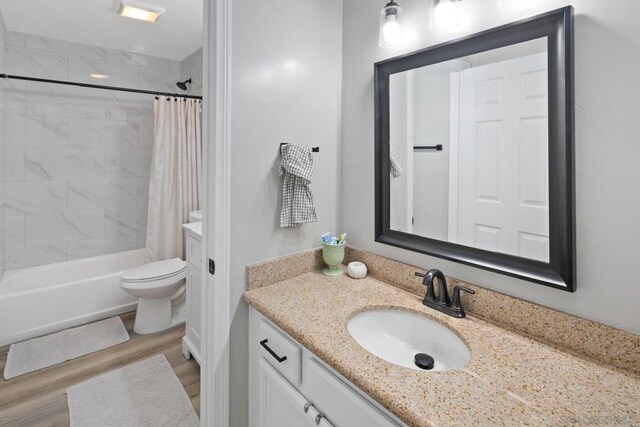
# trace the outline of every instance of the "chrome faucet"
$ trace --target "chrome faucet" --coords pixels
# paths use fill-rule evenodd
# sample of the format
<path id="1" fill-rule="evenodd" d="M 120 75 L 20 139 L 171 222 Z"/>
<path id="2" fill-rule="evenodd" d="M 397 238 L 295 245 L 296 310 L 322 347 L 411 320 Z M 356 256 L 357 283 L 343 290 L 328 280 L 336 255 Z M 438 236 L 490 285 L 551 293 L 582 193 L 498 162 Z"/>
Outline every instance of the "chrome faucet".
<path id="1" fill-rule="evenodd" d="M 453 317 L 460 318 L 465 317 L 465 313 L 462 307 L 460 293 L 462 291 L 472 294 L 476 294 L 474 290 L 465 287 L 455 286 L 453 292 L 453 300 L 451 301 L 448 293 L 446 279 L 443 273 L 437 269 L 431 269 L 425 274 L 418 272 L 414 273 L 417 277 L 423 277 L 423 283 L 426 287 L 426 293 L 422 303 L 426 306 L 437 310 Z M 434 287 L 434 279 L 437 279 L 438 287 L 437 298 Z"/>

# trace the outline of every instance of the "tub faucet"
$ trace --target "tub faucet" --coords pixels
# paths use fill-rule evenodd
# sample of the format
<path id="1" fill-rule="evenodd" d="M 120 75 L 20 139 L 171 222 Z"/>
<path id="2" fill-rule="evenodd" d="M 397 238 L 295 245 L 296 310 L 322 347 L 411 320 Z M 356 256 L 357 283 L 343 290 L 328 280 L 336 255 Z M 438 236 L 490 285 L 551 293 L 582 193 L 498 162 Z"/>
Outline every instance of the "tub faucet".
<path id="1" fill-rule="evenodd" d="M 473 290 L 465 287 L 455 286 L 453 292 L 453 299 L 451 301 L 448 293 L 446 279 L 443 273 L 437 269 L 431 269 L 425 274 L 416 271 L 415 275 L 423 278 L 423 283 L 426 287 L 426 292 L 422 303 L 426 306 L 437 310 L 453 317 L 460 318 L 465 317 L 465 313 L 462 307 L 460 295 L 461 291 L 467 292 L 471 294 L 476 294 Z M 438 293 L 436 298 L 434 286 L 435 279 L 437 279 L 438 287 Z"/>

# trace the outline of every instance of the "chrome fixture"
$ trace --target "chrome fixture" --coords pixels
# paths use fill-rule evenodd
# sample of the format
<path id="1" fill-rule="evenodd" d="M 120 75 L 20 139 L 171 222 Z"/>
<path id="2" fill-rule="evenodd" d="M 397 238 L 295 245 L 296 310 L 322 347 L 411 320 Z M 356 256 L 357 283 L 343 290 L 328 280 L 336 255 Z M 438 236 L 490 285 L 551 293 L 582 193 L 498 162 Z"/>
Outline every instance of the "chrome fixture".
<path id="1" fill-rule="evenodd" d="M 437 310 L 453 317 L 460 318 L 465 317 L 465 313 L 462 307 L 460 293 L 462 291 L 475 295 L 475 291 L 461 286 L 455 286 L 453 293 L 453 300 L 451 301 L 448 293 L 446 279 L 443 273 L 437 269 L 431 269 L 425 274 L 416 271 L 415 275 L 423 278 L 423 284 L 427 287 L 423 303 L 426 306 Z M 438 294 L 436 298 L 434 287 L 434 281 L 436 278 L 438 282 Z"/>

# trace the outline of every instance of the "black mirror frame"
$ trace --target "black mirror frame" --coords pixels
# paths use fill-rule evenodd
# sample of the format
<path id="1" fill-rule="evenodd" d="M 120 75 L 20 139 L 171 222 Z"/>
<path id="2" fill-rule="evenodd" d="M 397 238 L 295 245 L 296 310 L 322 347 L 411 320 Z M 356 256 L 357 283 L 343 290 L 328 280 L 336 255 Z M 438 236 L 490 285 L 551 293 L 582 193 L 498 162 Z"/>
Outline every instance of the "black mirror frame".
<path id="1" fill-rule="evenodd" d="M 574 293 L 576 286 L 575 238 L 574 125 L 573 7 L 568 6 L 563 8 L 397 57 L 378 62 L 374 65 L 375 71 L 375 241 L 483 269 Z M 549 147 L 549 206 L 550 262 L 546 263 L 419 236 L 390 229 L 389 125 L 389 79 L 392 74 L 534 39 L 548 37 Z"/>

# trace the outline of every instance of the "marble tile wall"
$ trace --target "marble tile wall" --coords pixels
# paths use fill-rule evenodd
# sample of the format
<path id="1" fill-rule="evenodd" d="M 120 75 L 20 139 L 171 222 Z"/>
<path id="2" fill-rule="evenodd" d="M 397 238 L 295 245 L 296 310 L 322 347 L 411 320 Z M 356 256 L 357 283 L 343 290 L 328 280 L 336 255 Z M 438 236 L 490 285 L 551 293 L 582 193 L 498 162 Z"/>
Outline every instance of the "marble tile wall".
<path id="1" fill-rule="evenodd" d="M 5 195 L 2 228 L 7 236 L 3 253 L 6 270 L 115 252 L 144 247 L 147 217 L 148 188 L 153 132 L 153 96 L 130 93 L 13 80 L 2 82 L 6 95 L 4 114 L 6 122 L 3 190 Z M 53 79 L 173 92 L 182 72 L 181 62 L 7 31 L 6 44 L 6 73 Z M 106 74 L 110 79 L 100 80 L 90 77 L 91 73 Z"/>
<path id="2" fill-rule="evenodd" d="M 203 85 L 203 50 L 200 48 L 181 62 L 181 80 L 192 79 L 192 83 L 187 92 L 188 94 L 197 95 L 202 95 Z"/>

